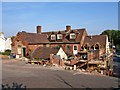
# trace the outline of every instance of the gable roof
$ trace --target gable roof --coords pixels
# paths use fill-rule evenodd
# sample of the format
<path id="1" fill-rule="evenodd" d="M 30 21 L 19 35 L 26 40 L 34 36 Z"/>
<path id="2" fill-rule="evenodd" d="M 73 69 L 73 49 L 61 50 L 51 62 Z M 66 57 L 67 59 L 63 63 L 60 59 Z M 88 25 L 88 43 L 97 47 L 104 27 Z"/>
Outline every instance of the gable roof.
<path id="1" fill-rule="evenodd" d="M 86 36 L 84 42 L 83 46 L 84 45 L 87 44 L 91 46 L 92 46 L 98 43 L 99 44 L 101 44 L 99 45 L 105 47 L 106 46 L 106 42 L 107 36 L 105 35 L 93 35 L 91 36 Z"/>
<path id="2" fill-rule="evenodd" d="M 61 47 L 60 46 L 59 52 L 58 50 L 57 55 L 61 56 L 60 57 L 60 59 L 64 59 L 62 58 L 67 59 L 67 55 Z"/>
<path id="3" fill-rule="evenodd" d="M 57 53 L 59 49 L 58 48 L 48 47 L 39 47 L 37 48 L 32 52 L 31 57 L 33 58 L 37 58 L 46 59 L 50 58 L 50 54 L 57 54 Z"/>

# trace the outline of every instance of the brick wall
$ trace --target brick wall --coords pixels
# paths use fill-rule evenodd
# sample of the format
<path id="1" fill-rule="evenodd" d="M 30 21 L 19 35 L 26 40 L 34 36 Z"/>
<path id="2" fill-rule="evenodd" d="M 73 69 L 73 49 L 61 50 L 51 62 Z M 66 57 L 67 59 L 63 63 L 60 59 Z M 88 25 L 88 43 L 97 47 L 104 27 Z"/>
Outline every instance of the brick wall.
<path id="1" fill-rule="evenodd" d="M 64 66 L 64 60 L 61 60 L 53 57 L 55 56 L 52 54 L 50 54 L 50 64 L 54 65 L 55 64 L 59 66 Z"/>
<path id="2" fill-rule="evenodd" d="M 99 50 L 94 51 L 88 52 L 88 60 L 92 60 L 99 59 Z"/>

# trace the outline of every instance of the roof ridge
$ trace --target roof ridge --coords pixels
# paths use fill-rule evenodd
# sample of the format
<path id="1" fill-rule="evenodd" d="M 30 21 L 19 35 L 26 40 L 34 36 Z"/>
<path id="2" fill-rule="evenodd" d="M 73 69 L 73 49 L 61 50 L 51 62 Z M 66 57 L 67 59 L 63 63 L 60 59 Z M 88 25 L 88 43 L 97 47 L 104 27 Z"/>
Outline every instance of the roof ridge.
<path id="1" fill-rule="evenodd" d="M 67 31 L 65 30 L 56 30 L 58 31 L 53 31 L 43 32 L 41 33 L 49 33 L 54 32 L 58 32 L 61 31 L 59 32 L 63 31 Z M 86 30 L 86 28 L 80 28 L 78 29 L 70 29 L 73 30 Z"/>

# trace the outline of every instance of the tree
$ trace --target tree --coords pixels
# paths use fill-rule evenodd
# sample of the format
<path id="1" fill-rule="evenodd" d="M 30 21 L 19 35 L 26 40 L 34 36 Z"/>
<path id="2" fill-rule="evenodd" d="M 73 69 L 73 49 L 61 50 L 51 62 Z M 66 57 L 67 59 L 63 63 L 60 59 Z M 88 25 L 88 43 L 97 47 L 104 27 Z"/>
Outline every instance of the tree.
<path id="1" fill-rule="evenodd" d="M 102 32 L 101 35 L 108 35 L 108 38 L 109 42 L 110 42 L 117 47 L 116 48 L 116 49 L 119 53 L 120 51 L 120 30 L 106 30 Z"/>

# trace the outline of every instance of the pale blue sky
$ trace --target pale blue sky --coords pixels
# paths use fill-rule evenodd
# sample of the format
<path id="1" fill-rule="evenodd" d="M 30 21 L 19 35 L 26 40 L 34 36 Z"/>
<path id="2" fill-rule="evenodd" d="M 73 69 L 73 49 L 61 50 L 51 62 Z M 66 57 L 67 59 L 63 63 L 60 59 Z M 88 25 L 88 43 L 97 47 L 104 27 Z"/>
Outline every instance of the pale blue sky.
<path id="1" fill-rule="evenodd" d="M 3 2 L 2 5 L 2 30 L 5 34 L 6 38 L 8 36 L 12 36 L 17 34 L 17 32 L 22 31 L 32 32 L 36 32 L 36 27 L 37 25 L 41 25 L 42 27 L 42 31 L 47 31 L 64 30 L 66 25 L 71 25 L 73 29 L 78 28 L 86 28 L 89 35 L 90 34 L 100 34 L 103 30 L 110 29 L 118 29 L 118 3 L 116 2 L 97 2 L 99 3 L 91 2 L 84 2 L 86 3 L 80 2 L 57 2 L 25 2 L 15 2 L 17 3 L 11 2 Z"/>

